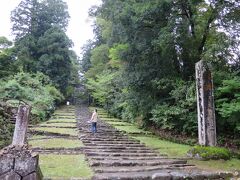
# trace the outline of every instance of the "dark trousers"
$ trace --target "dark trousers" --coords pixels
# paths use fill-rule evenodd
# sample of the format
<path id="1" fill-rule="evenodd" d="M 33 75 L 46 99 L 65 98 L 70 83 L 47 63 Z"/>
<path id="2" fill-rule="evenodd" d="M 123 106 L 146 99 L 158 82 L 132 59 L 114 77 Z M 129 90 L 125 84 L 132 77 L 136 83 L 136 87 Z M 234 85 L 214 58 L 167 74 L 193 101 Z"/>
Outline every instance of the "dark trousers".
<path id="1" fill-rule="evenodd" d="M 92 133 L 96 133 L 97 131 L 97 122 L 92 122 Z"/>

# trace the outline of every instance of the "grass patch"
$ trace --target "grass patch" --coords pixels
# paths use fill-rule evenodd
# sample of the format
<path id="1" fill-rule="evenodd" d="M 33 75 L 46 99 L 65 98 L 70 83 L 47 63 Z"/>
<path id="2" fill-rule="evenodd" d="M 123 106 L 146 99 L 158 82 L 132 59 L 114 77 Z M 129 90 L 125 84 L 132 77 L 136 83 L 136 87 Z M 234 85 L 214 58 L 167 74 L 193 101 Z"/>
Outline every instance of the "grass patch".
<path id="1" fill-rule="evenodd" d="M 189 163 L 194 164 L 199 168 L 207 170 L 216 170 L 233 171 L 239 171 L 240 169 L 240 160 L 234 158 L 230 160 L 212 160 L 206 161 L 192 160 L 188 161 Z"/>
<path id="2" fill-rule="evenodd" d="M 112 121 L 111 121 L 106 122 L 112 125 L 120 125 L 131 126 L 135 126 L 133 124 L 126 122 L 124 122 L 120 121 L 122 122 Z"/>
<path id="3" fill-rule="evenodd" d="M 93 173 L 89 167 L 84 159 L 84 155 L 40 155 L 40 167 L 44 177 L 55 178 L 91 178 L 93 175 Z"/>
<path id="4" fill-rule="evenodd" d="M 66 123 L 67 122 L 74 123 L 78 122 L 74 119 L 52 119 L 54 118 L 50 119 L 50 120 L 46 122 L 55 123 L 62 123 L 60 122 Z"/>
<path id="5" fill-rule="evenodd" d="M 77 130 L 73 129 L 61 128 L 50 128 L 46 127 L 48 128 L 44 127 L 38 127 L 34 128 L 31 128 L 31 129 L 39 131 L 44 131 L 52 133 L 67 134 L 75 136 L 77 136 Z"/>
<path id="6" fill-rule="evenodd" d="M 170 157 L 186 157 L 187 153 L 191 148 L 191 146 L 179 144 L 171 142 L 164 140 L 162 140 L 155 136 L 151 137 L 139 136 L 138 137 L 134 137 L 134 138 L 139 140 L 147 146 L 152 148 L 156 148 L 160 150 L 158 151 L 163 154 L 167 154 Z"/>
<path id="7" fill-rule="evenodd" d="M 39 125 L 50 126 L 63 127 L 73 127 L 77 128 L 76 124 L 70 123 L 42 123 Z"/>
<path id="8" fill-rule="evenodd" d="M 99 117 L 105 121 L 112 122 L 110 121 L 115 122 L 125 122 L 121 120 L 116 118 L 110 117 L 101 117 L 101 116 Z"/>
<path id="9" fill-rule="evenodd" d="M 47 138 L 49 138 L 49 136 L 39 135 L 34 135 L 32 136 L 28 138 L 27 137 L 28 141 L 40 139 Z"/>
<path id="10" fill-rule="evenodd" d="M 71 148 L 82 147 L 83 145 L 83 143 L 79 140 L 75 140 L 60 138 L 54 138 L 52 139 L 40 139 L 30 140 L 29 143 L 31 145 L 34 147 L 47 148 L 60 148 L 62 147 L 67 148 Z"/>
<path id="11" fill-rule="evenodd" d="M 140 129 L 135 126 L 131 125 L 132 126 L 113 126 L 116 128 L 120 130 L 125 131 L 128 133 L 150 133 L 146 131 Z"/>

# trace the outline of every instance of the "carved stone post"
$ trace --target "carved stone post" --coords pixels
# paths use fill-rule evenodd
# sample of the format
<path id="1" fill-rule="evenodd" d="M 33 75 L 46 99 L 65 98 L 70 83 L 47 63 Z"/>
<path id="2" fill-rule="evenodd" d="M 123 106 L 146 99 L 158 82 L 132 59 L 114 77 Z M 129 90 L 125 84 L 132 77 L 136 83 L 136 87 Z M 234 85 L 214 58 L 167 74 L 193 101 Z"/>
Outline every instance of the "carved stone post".
<path id="1" fill-rule="evenodd" d="M 216 146 L 216 131 L 215 110 L 214 104 L 213 89 L 213 83 L 211 73 L 207 65 L 204 61 L 203 62 L 202 60 L 197 63 L 195 68 L 196 72 L 196 81 L 197 97 L 198 119 L 198 131 L 199 143 L 200 145 L 211 146 Z"/>
<path id="2" fill-rule="evenodd" d="M 25 142 L 27 129 L 28 125 L 29 116 L 30 112 L 30 106 L 24 105 L 20 105 L 18 109 L 18 113 L 17 114 L 15 128 L 13 138 L 12 145 L 17 146 L 23 146 Z"/>

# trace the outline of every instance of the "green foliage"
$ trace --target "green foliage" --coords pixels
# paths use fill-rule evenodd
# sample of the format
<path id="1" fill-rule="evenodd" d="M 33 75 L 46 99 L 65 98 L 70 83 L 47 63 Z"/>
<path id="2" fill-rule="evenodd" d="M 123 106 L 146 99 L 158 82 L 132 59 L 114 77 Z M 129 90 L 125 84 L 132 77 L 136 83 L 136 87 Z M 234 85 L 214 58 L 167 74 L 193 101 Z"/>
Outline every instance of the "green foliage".
<path id="1" fill-rule="evenodd" d="M 45 120 L 53 111 L 55 107 L 55 105 L 63 100 L 63 97 L 61 93 L 50 83 L 50 79 L 45 75 L 41 73 L 34 74 L 24 73 L 19 73 L 14 76 L 10 77 L 4 81 L 1 82 L 0 93 L 0 97 L 1 99 L 12 100 L 16 100 L 23 101 L 31 105 L 32 107 L 32 120 L 34 121 Z"/>
<path id="2" fill-rule="evenodd" d="M 209 159 L 216 160 L 220 159 L 229 160 L 231 157 L 231 153 L 228 149 L 224 148 L 216 147 L 197 146 L 193 147 L 188 153 L 190 155 L 193 157 L 194 157 L 205 160 L 211 160 Z"/>
<path id="3" fill-rule="evenodd" d="M 1 126 L 0 131 L 0 142 L 2 142 L 4 143 L 0 145 L 0 149 L 1 147 L 1 145 L 6 145 L 10 144 L 11 138 L 13 134 L 14 126 L 14 125 L 10 123 L 10 121 L 6 118 L 2 116 L 2 111 L 0 114 L 0 128 Z"/>
<path id="4" fill-rule="evenodd" d="M 112 99 L 113 93 L 111 88 L 113 83 L 113 79 L 119 74 L 116 72 L 105 71 L 98 75 L 97 75 L 95 79 L 91 78 L 92 79 L 88 79 L 88 81 L 86 85 L 88 89 L 92 92 L 92 96 L 102 105 L 106 104 Z"/>
<path id="5" fill-rule="evenodd" d="M 173 1 L 163 0 L 139 1 L 123 0 L 104 0 L 101 6 L 91 9 L 90 15 L 96 18 L 95 29 L 95 41 L 89 42 L 86 46 L 82 58 L 82 69 L 84 69 L 87 87 L 95 103 L 102 106 L 115 116 L 131 121 L 141 122 L 141 126 L 152 126 L 175 132 L 178 134 L 197 135 L 197 111 L 195 85 L 195 63 L 202 59 L 212 64 L 212 72 L 220 72 L 222 78 L 214 76 L 214 82 L 217 111 L 218 134 L 231 136 L 235 138 L 239 136 L 239 75 L 235 72 L 239 67 L 239 42 L 236 37 L 238 36 L 238 23 L 236 19 L 239 6 L 237 2 L 193 0 L 184 1 L 178 0 Z M 236 73 L 230 77 L 230 73 Z"/>
<path id="6" fill-rule="evenodd" d="M 12 42 L 7 39 L 6 37 L 2 36 L 0 36 L 0 51 L 9 47 L 12 45 Z"/>
<path id="7" fill-rule="evenodd" d="M 152 115 L 151 119 L 156 125 L 165 130 L 170 130 L 175 131 L 179 133 L 184 133 L 194 135 L 196 135 L 197 129 L 197 119 L 196 110 L 195 87 L 195 82 L 188 82 L 178 81 L 175 83 L 171 81 L 165 81 L 161 80 L 159 83 L 161 91 L 166 93 L 169 92 L 168 94 L 170 97 L 166 97 L 165 103 L 158 105 L 151 111 Z"/>
<path id="8" fill-rule="evenodd" d="M 222 81 L 221 85 L 217 88 L 216 95 L 217 98 L 216 103 L 217 110 L 219 119 L 219 123 L 227 130 L 229 134 L 232 134 L 236 136 L 239 136 L 240 132 L 240 85 L 240 77 L 238 76 L 233 76 L 226 79 L 224 78 Z"/>
<path id="9" fill-rule="evenodd" d="M 10 47 L 12 44 L 11 40 L 10 42 L 6 37 L 0 37 L 0 78 L 3 78 L 13 74 L 17 71 L 18 71 L 18 68 L 15 59 L 15 52 L 14 54 L 15 49 Z"/>
<path id="10" fill-rule="evenodd" d="M 54 27 L 47 30 L 42 37 L 39 38 L 38 43 L 39 48 L 38 51 L 41 55 L 39 58 L 38 64 L 37 66 L 40 71 L 49 76 L 52 81 L 60 88 L 61 92 L 64 92 L 65 86 L 66 88 L 70 79 L 71 71 L 71 61 L 68 50 L 71 46 L 71 42 L 63 31 L 57 27 Z"/>
<path id="11" fill-rule="evenodd" d="M 33 0 L 28 1 L 26 0 L 22 0 L 18 6 L 12 11 L 11 18 L 13 25 L 12 29 L 15 36 L 16 43 L 17 64 L 23 71 L 35 73 L 39 71 L 49 76 L 56 87 L 64 94 L 66 93 L 65 88 L 67 87 L 74 76 L 76 77 L 78 73 L 75 65 L 77 61 L 77 57 L 70 49 L 72 45 L 71 40 L 67 36 L 65 32 L 68 24 L 69 16 L 67 9 L 67 4 L 61 0 L 45 0 L 41 1 Z"/>

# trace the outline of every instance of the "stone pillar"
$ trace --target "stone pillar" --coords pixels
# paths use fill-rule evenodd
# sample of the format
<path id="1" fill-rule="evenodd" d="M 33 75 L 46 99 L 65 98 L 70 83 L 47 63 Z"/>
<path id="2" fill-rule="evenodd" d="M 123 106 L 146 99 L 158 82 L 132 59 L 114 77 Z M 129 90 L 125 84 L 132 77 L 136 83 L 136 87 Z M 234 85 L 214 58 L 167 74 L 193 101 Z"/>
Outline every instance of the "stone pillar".
<path id="1" fill-rule="evenodd" d="M 18 109 L 16 120 L 15 128 L 13 138 L 12 145 L 17 146 L 23 146 L 24 144 L 25 143 L 27 130 L 29 117 L 30 111 L 30 106 L 24 105 L 20 105 Z"/>
<path id="2" fill-rule="evenodd" d="M 196 64 L 195 68 L 196 72 L 196 81 L 197 97 L 198 119 L 198 133 L 199 143 L 200 145 L 211 146 L 216 146 L 216 130 L 215 111 L 214 102 L 213 89 L 213 85 L 212 76 L 207 64 L 203 61 L 202 60 L 197 63 Z"/>

